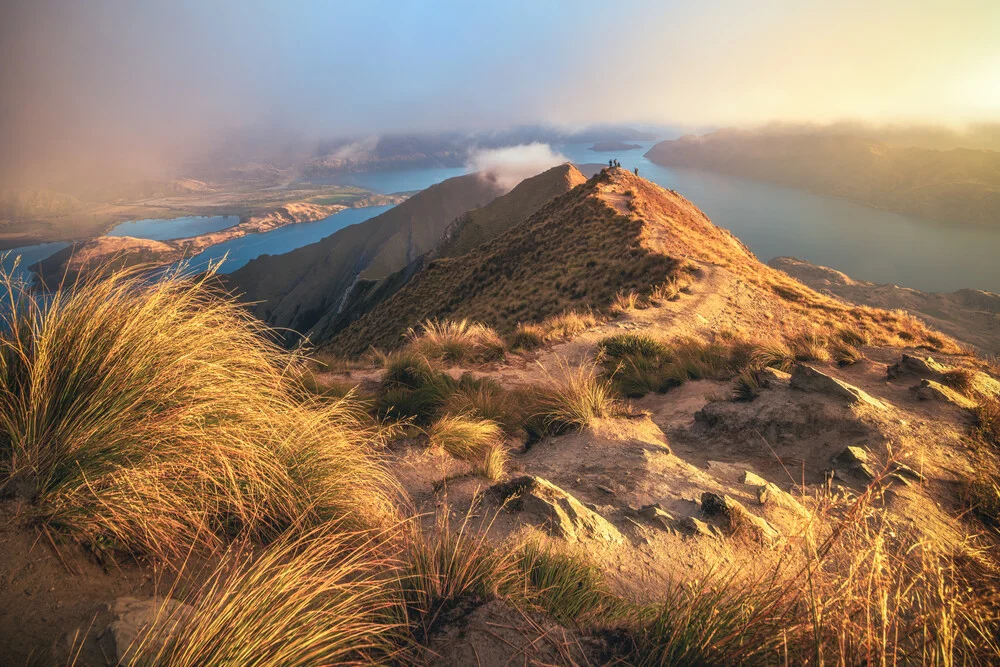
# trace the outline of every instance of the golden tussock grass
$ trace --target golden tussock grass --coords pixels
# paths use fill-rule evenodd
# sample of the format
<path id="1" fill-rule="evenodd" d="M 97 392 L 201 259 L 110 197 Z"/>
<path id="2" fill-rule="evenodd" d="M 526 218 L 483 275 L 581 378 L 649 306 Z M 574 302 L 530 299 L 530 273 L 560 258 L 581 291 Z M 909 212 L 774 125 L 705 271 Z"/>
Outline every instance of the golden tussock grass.
<path id="1" fill-rule="evenodd" d="M 409 349 L 428 358 L 453 363 L 473 362 L 479 363 L 502 359 L 506 351 L 505 343 L 495 330 L 485 325 L 464 320 L 459 321 L 443 320 L 428 320 L 422 324 L 418 330 L 410 329 L 407 335 L 409 340 Z"/>
<path id="2" fill-rule="evenodd" d="M 548 385 L 541 389 L 539 401 L 539 412 L 548 428 L 555 432 L 584 429 L 597 419 L 619 416 L 625 412 L 610 381 L 602 378 L 595 365 L 584 363 L 574 369 L 564 362 L 561 366 L 557 376 L 550 375 Z"/>
<path id="3" fill-rule="evenodd" d="M 615 297 L 611 305 L 612 312 L 622 313 L 622 314 L 645 308 L 647 305 L 644 299 L 638 292 L 632 291 L 627 292 L 619 292 Z"/>
<path id="4" fill-rule="evenodd" d="M 8 276 L 0 278 L 8 299 L 0 325 L 0 476 L 7 489 L 34 500 L 25 510 L 32 521 L 74 537 L 100 553 L 146 553 L 164 557 L 177 554 L 197 543 L 211 548 L 238 534 L 268 541 L 307 515 L 315 523 L 339 517 L 352 526 L 393 517 L 394 484 L 373 453 L 380 434 L 352 400 L 301 400 L 305 393 L 298 382 L 302 359 L 275 346 L 262 326 L 237 305 L 209 287 L 212 274 L 190 280 L 176 272 L 151 282 L 136 269 L 85 280 L 45 297 L 36 297 Z"/>
<path id="5" fill-rule="evenodd" d="M 380 664 L 399 654 L 406 644 L 406 631 L 395 573 L 399 566 L 384 538 L 350 531 L 334 522 L 312 530 L 291 533 L 257 556 L 236 550 L 227 553 L 205 584 L 182 600 L 192 608 L 162 615 L 133 648 L 133 664 L 180 666 L 217 664 L 296 665 L 347 664 Z"/>
<path id="6" fill-rule="evenodd" d="M 494 480 L 502 477 L 507 460 L 502 429 L 499 424 L 491 420 L 472 417 L 462 414 L 445 414 L 432 424 L 427 433 L 430 446 L 440 448 L 457 458 L 468 461 L 487 477 Z"/>

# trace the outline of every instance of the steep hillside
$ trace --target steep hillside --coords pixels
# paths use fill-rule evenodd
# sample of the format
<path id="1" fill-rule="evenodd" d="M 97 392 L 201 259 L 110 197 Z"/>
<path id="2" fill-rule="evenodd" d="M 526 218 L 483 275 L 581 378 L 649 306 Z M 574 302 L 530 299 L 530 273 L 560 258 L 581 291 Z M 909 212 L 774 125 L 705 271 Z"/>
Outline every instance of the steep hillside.
<path id="1" fill-rule="evenodd" d="M 437 257 L 449 257 L 464 254 L 484 242 L 492 239 L 523 221 L 555 197 L 565 193 L 587 180 L 576 167 L 568 163 L 555 167 L 521 182 L 510 192 L 481 207 L 465 212 L 450 223 L 436 247 L 415 259 L 398 271 L 378 279 L 362 278 L 356 281 L 337 308 L 326 313 L 312 328 L 310 335 L 313 342 L 324 342 L 392 296 Z"/>
<path id="2" fill-rule="evenodd" d="M 488 205 L 465 213 L 452 222 L 445 231 L 443 239 L 433 254 L 437 257 L 453 257 L 467 253 L 482 243 L 491 240 L 533 214 L 555 197 L 565 193 L 586 181 L 586 177 L 574 165 L 567 163 L 550 169 L 536 176 L 524 180 L 509 193 L 496 199 Z"/>
<path id="3" fill-rule="evenodd" d="M 336 312 L 346 293 L 357 280 L 381 278 L 401 269 L 414 259 L 435 246 L 448 223 L 460 214 L 487 203 L 502 193 L 495 184 L 477 175 L 470 175 L 450 179 L 426 189 L 389 211 L 366 222 L 343 229 L 321 241 L 278 256 L 262 256 L 230 275 L 230 285 L 248 303 L 253 303 L 253 313 L 273 326 L 306 333 L 329 312 Z"/>
<path id="4" fill-rule="evenodd" d="M 683 269 L 702 267 L 693 278 L 714 283 L 713 300 L 730 309 L 720 326 L 750 331 L 756 327 L 803 330 L 821 322 L 833 326 L 834 321 L 860 320 L 861 326 L 881 328 L 888 337 L 895 336 L 895 322 L 872 322 L 869 313 L 813 291 L 790 277 L 763 264 L 731 233 L 715 226 L 697 207 L 680 195 L 621 169 L 604 170 L 567 194 L 557 197 L 515 228 L 461 256 L 434 259 L 403 288 L 330 340 L 329 348 L 337 354 L 358 355 L 373 345 L 390 348 L 400 345 L 408 328 L 432 318 L 473 319 L 506 331 L 521 323 L 537 322 L 572 309 L 608 310 L 619 293 L 633 291 L 644 293 L 677 276 Z"/>
<path id="5" fill-rule="evenodd" d="M 990 224 L 1000 222 L 1000 152 L 968 149 L 937 150 L 892 146 L 872 139 L 848 135 L 723 130 L 703 136 L 688 136 L 658 143 L 645 156 L 661 165 L 699 168 L 779 183 L 815 192 L 853 199 L 873 206 L 943 220 Z"/>
<path id="6" fill-rule="evenodd" d="M 856 304 L 886 309 L 902 309 L 925 320 L 929 325 L 944 332 L 989 354 L 1000 355 L 1000 295 L 980 290 L 964 289 L 949 293 L 929 293 L 890 284 L 880 284 L 854 279 L 837 270 L 790 257 L 778 257 L 768 261 L 769 265 L 784 272 L 819 292 L 828 293 Z"/>

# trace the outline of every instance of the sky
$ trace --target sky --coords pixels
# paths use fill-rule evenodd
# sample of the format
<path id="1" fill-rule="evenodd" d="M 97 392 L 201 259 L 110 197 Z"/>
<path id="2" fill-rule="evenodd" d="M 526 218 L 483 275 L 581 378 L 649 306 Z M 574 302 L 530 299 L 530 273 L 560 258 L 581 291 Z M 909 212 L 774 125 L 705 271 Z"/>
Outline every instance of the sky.
<path id="1" fill-rule="evenodd" d="M 883 0 L 820 2 L 793 0 L 722 1 L 564 0 L 484 2 L 418 0 L 306 1 L 146 0 L 5 0 L 0 5 L 0 178 L 8 182 L 42 173 L 127 169 L 133 174 L 153 173 L 237 134 L 288 141 L 394 132 L 491 129 L 538 122 L 577 127 L 595 123 L 646 123 L 696 127 L 757 124 L 776 121 L 825 123 L 840 120 L 959 124 L 1000 119 L 1000 0 Z"/>

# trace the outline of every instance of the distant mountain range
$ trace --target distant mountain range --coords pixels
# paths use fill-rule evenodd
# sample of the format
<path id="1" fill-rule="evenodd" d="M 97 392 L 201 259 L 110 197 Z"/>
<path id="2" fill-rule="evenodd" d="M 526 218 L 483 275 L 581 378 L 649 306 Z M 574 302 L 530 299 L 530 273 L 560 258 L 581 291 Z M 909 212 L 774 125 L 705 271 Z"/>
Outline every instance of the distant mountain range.
<path id="1" fill-rule="evenodd" d="M 697 168 L 773 182 L 818 193 L 848 198 L 876 207 L 940 220 L 987 224 L 1000 224 L 1000 151 L 960 148 L 940 150 L 892 145 L 875 139 L 845 134 L 797 132 L 723 130 L 701 136 L 690 135 L 656 144 L 645 156 L 661 165 Z"/>

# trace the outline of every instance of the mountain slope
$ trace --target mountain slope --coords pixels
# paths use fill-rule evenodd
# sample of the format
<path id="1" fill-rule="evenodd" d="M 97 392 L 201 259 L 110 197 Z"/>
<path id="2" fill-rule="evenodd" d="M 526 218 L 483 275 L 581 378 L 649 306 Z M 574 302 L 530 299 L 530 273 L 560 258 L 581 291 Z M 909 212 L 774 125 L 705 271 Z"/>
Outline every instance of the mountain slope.
<path id="1" fill-rule="evenodd" d="M 467 253 L 482 243 L 491 240 L 533 214 L 553 198 L 570 190 L 588 180 L 575 165 L 566 163 L 524 180 L 509 193 L 498 198 L 486 206 L 464 213 L 449 225 L 440 244 L 433 254 L 438 257 L 453 257 Z"/>
<path id="2" fill-rule="evenodd" d="M 893 146 L 871 139 L 848 135 L 753 132 L 724 130 L 701 136 L 688 136 L 656 144 L 645 156 L 661 165 L 699 168 L 779 183 L 806 190 L 848 198 L 878 207 L 937 219 L 992 224 L 1000 220 L 1000 152 L 968 149 L 937 150 Z"/>
<path id="3" fill-rule="evenodd" d="M 837 270 L 790 257 L 778 257 L 768 261 L 769 265 L 786 273 L 819 292 L 825 292 L 857 304 L 890 310 L 902 309 L 922 318 L 931 326 L 992 355 L 1000 355 L 1000 295 L 981 290 L 963 289 L 948 293 L 929 293 L 890 284 L 879 284 L 851 278 Z"/>
<path id="4" fill-rule="evenodd" d="M 329 311 L 336 311 L 345 294 L 356 280 L 381 278 L 405 267 L 410 261 L 434 247 L 448 223 L 460 214 L 489 202 L 502 192 L 497 185 L 474 174 L 450 179 L 426 189 L 394 208 L 363 223 L 345 228 L 318 242 L 281 255 L 260 257 L 228 276 L 230 287 L 252 306 L 254 314 L 273 326 L 307 332 Z"/>
<path id="5" fill-rule="evenodd" d="M 415 259 L 398 271 L 379 279 L 359 278 L 336 309 L 327 312 L 313 327 L 309 334 L 314 342 L 323 342 L 382 303 L 404 286 L 434 258 L 456 256 L 467 252 L 479 244 L 492 239 L 526 219 L 553 198 L 568 191 L 587 180 L 574 165 L 566 163 L 524 180 L 508 193 L 495 199 L 487 205 L 465 212 L 450 223 L 436 247 Z"/>
<path id="6" fill-rule="evenodd" d="M 464 255 L 434 259 L 404 287 L 330 340 L 330 352 L 356 356 L 372 345 L 389 348 L 399 345 L 407 329 L 429 318 L 473 319 L 507 331 L 520 322 L 534 322 L 574 309 L 608 310 L 619 291 L 647 292 L 687 268 L 695 267 L 697 280 L 711 287 L 706 291 L 702 285 L 703 321 L 710 312 L 716 315 L 714 328 L 747 331 L 805 330 L 816 324 L 855 321 L 890 338 L 913 324 L 874 320 L 872 314 L 816 292 L 762 263 L 730 233 L 715 226 L 698 208 L 681 196 L 621 169 L 605 170 L 568 193 L 554 199 L 521 224 Z"/>

